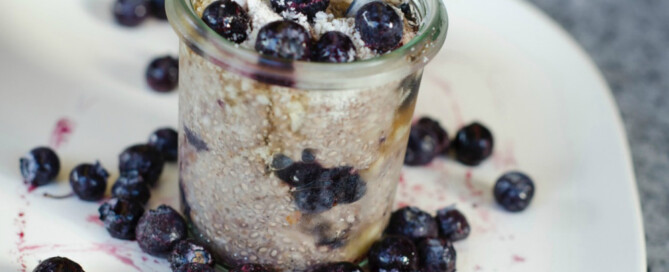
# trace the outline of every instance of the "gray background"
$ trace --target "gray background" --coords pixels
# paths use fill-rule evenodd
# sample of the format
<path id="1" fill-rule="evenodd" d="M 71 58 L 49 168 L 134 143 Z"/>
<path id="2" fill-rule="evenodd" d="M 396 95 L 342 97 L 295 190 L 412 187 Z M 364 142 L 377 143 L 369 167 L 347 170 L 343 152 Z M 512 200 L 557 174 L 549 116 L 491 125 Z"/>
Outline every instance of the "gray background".
<path id="1" fill-rule="evenodd" d="M 585 49 L 598 65 L 611 87 L 623 117 L 631 147 L 642 205 L 646 235 L 649 271 L 669 271 L 669 93 L 669 1 L 665 0 L 529 0 L 562 25 Z"/>

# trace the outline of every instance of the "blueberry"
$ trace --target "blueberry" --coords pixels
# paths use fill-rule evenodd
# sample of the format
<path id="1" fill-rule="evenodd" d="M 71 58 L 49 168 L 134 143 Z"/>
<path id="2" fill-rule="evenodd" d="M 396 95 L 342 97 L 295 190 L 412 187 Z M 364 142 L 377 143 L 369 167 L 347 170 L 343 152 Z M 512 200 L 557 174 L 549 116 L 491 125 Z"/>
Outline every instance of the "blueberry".
<path id="1" fill-rule="evenodd" d="M 403 35 L 403 22 L 401 18 L 393 8 L 387 3 L 380 1 L 376 1 L 363 5 L 358 11 L 355 17 L 355 28 L 359 33 L 366 46 L 374 50 L 382 52 L 389 51 L 398 47 Z"/>
<path id="2" fill-rule="evenodd" d="M 272 269 L 259 264 L 252 264 L 248 263 L 246 264 L 241 264 L 237 266 L 230 270 L 230 272 L 270 272 L 275 271 Z"/>
<path id="3" fill-rule="evenodd" d="M 355 60 L 356 54 L 356 49 L 351 39 L 344 33 L 337 31 L 330 31 L 323 34 L 316 44 L 314 45 L 313 60 L 320 62 L 327 62 L 336 63 L 351 62 Z"/>
<path id="4" fill-rule="evenodd" d="M 421 272 L 454 272 L 456 267 L 456 252 L 450 241 L 430 238 L 429 239 L 425 239 L 420 242 L 417 247 L 419 259 L 419 265 L 421 269 Z"/>
<path id="5" fill-rule="evenodd" d="M 321 11 L 325 11 L 329 5 L 330 1 L 328 0 L 270 0 L 271 6 L 278 14 L 286 10 L 291 11 L 296 11 L 305 15 L 310 19 L 312 19 L 316 13 Z"/>
<path id="6" fill-rule="evenodd" d="M 512 212 L 517 212 L 525 210 L 533 198 L 535 191 L 534 183 L 531 178 L 524 174 L 519 172 L 512 172 L 514 171 L 506 173 L 497 180 L 494 189 L 494 196 L 496 201 L 505 209 Z"/>
<path id="7" fill-rule="evenodd" d="M 438 140 L 438 136 L 431 130 L 424 126 L 415 124 L 411 128 L 405 156 L 404 165 L 419 166 L 428 164 L 439 154 L 440 150 Z"/>
<path id="8" fill-rule="evenodd" d="M 111 236 L 118 239 L 129 240 L 135 240 L 135 229 L 140 218 L 145 213 L 141 203 L 130 200 L 115 198 L 113 198 L 100 206 L 98 210 L 100 219 Z"/>
<path id="9" fill-rule="evenodd" d="M 355 202 L 362 198 L 365 194 L 367 189 L 366 184 L 359 175 L 360 174 L 355 173 L 354 169 L 350 167 L 340 167 L 328 170 L 333 183 L 333 188 L 336 200 L 336 202 L 346 204 Z"/>
<path id="10" fill-rule="evenodd" d="M 125 199 L 135 201 L 142 204 L 146 204 L 149 199 L 151 194 L 147 184 L 146 184 L 141 176 L 135 171 L 131 171 L 121 175 L 114 184 L 111 191 L 113 197 Z"/>
<path id="11" fill-rule="evenodd" d="M 210 266 L 198 263 L 188 263 L 175 270 L 175 272 L 216 272 L 216 270 Z"/>
<path id="12" fill-rule="evenodd" d="M 204 246 L 197 242 L 191 239 L 186 239 L 178 242 L 168 257 L 172 270 L 175 271 L 182 266 L 189 263 L 200 263 L 205 265 L 214 266 L 214 262 L 213 258 L 211 254 Z"/>
<path id="13" fill-rule="evenodd" d="M 170 128 L 162 128 L 153 132 L 150 136 L 148 141 L 148 145 L 152 146 L 158 150 L 163 156 L 166 161 L 173 162 L 177 162 L 178 152 L 178 133 L 174 129 Z"/>
<path id="14" fill-rule="evenodd" d="M 235 43 L 241 43 L 247 39 L 247 31 L 249 28 L 250 20 L 246 11 L 238 4 L 232 0 L 220 0 L 212 3 L 203 11 L 202 19 L 210 28 L 223 37 Z"/>
<path id="15" fill-rule="evenodd" d="M 52 257 L 45 260 L 41 261 L 37 267 L 32 272 L 84 272 L 81 266 L 75 262 L 67 258 L 63 257 Z"/>
<path id="16" fill-rule="evenodd" d="M 447 239 L 454 242 L 465 239 L 469 236 L 471 229 L 469 224 L 465 216 L 461 212 L 454 208 L 450 207 L 447 207 L 437 211 L 436 219 L 439 230 L 440 237 Z"/>
<path id="17" fill-rule="evenodd" d="M 479 164 L 492 154 L 494 142 L 492 134 L 486 127 L 479 123 L 475 122 L 460 129 L 457 133 L 453 142 L 453 147 L 455 151 L 457 160 L 466 165 L 475 166 Z"/>
<path id="18" fill-rule="evenodd" d="M 431 215 L 417 208 L 408 206 L 410 207 L 405 207 L 396 211 L 392 214 L 387 228 L 386 233 L 393 235 L 400 235 L 416 241 L 421 238 L 433 238 L 438 236 L 438 230 L 436 221 Z"/>
<path id="19" fill-rule="evenodd" d="M 324 170 L 319 164 L 313 163 L 296 162 L 282 169 L 276 171 L 275 174 L 277 177 L 288 184 L 293 187 L 306 185 L 316 180 L 321 174 Z M 282 158 L 281 156 L 276 158 Z M 282 161 L 284 159 L 278 159 Z"/>
<path id="20" fill-rule="evenodd" d="M 106 188 L 109 175 L 105 169 L 101 166 L 99 162 L 95 164 L 81 164 L 75 167 L 70 173 L 69 181 L 74 193 L 82 200 L 91 201 L 96 201 L 103 198 Z"/>
<path id="21" fill-rule="evenodd" d="M 360 272 L 364 271 L 357 265 L 349 262 L 338 262 L 336 263 L 330 263 L 326 264 L 318 265 L 313 269 L 308 271 L 313 272 Z"/>
<path id="22" fill-rule="evenodd" d="M 30 152 L 20 159 L 20 168 L 24 181 L 33 186 L 39 186 L 47 184 L 51 181 L 56 178 L 60 170 L 60 162 L 56 153 L 51 149 L 47 147 L 38 147 L 31 150 Z"/>
<path id="23" fill-rule="evenodd" d="M 277 21 L 267 24 L 260 29 L 256 40 L 255 49 L 261 54 L 291 60 L 309 60 L 311 56 L 311 38 L 309 32 L 301 25 L 292 21 L 282 20 L 284 21 Z"/>
<path id="24" fill-rule="evenodd" d="M 374 243 L 368 253 L 368 264 L 371 271 L 386 272 L 412 272 L 417 271 L 417 265 L 418 261 L 415 246 L 411 240 L 402 236 L 388 236 Z"/>
<path id="25" fill-rule="evenodd" d="M 168 92 L 174 90 L 178 84 L 179 67 L 178 60 L 170 56 L 164 56 L 153 59 L 148 66 L 146 70 L 146 80 L 148 85 L 154 90 L 158 92 Z"/>
<path id="26" fill-rule="evenodd" d="M 153 17 L 164 20 L 167 20 L 167 17 L 165 7 L 165 0 L 150 0 L 150 12 Z"/>
<path id="27" fill-rule="evenodd" d="M 140 219 L 136 228 L 136 239 L 141 249 L 145 252 L 155 256 L 163 256 L 171 251 L 177 242 L 187 237 L 187 226 L 185 221 L 175 210 L 170 207 L 165 205 L 161 205 L 155 210 L 151 210 L 145 213 Z"/>
<path id="28" fill-rule="evenodd" d="M 450 143 L 449 139 L 448 134 L 438 121 L 432 119 L 428 117 L 423 117 L 419 119 L 415 125 L 422 127 L 430 131 L 436 136 L 437 150 L 438 153 L 443 153 L 447 151 L 449 147 Z"/>
<path id="29" fill-rule="evenodd" d="M 310 183 L 297 188 L 293 193 L 296 205 L 303 213 L 310 214 L 319 213 L 331 209 L 335 203 L 335 195 L 332 188 L 333 182 L 329 171 L 324 171 L 317 179 Z"/>
<path id="30" fill-rule="evenodd" d="M 312 149 L 304 149 L 302 152 L 301 158 L 303 162 L 312 163 L 314 163 L 316 160 L 316 151 Z"/>
<path id="31" fill-rule="evenodd" d="M 136 171 L 141 175 L 145 182 L 151 186 L 155 186 L 155 185 L 161 174 L 164 166 L 164 159 L 160 152 L 152 146 L 144 144 L 139 144 L 126 148 L 119 156 L 119 168 L 122 175 L 132 171 Z"/>
<path id="32" fill-rule="evenodd" d="M 127 26 L 131 27 L 136 26 L 143 22 L 148 16 L 150 11 L 150 6 L 148 0 L 116 0 L 113 6 L 113 12 L 116 22 L 123 26 Z"/>

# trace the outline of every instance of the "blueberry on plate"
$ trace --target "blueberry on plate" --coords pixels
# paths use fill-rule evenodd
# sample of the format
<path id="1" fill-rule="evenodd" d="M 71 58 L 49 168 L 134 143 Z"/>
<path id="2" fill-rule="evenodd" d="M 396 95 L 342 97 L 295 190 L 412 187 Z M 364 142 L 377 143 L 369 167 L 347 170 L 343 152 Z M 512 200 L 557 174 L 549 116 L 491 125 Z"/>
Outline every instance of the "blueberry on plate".
<path id="1" fill-rule="evenodd" d="M 367 47 L 380 52 L 386 52 L 394 49 L 399 46 L 403 36 L 403 22 L 401 18 L 393 8 L 387 3 L 380 1 L 375 1 L 364 5 L 357 12 L 355 19 L 355 27 Z"/>
<path id="2" fill-rule="evenodd" d="M 356 57 L 356 49 L 351 39 L 344 33 L 337 31 L 330 31 L 323 34 L 314 46 L 312 60 L 315 61 L 320 62 L 341 63 L 354 61 Z"/>
<path id="3" fill-rule="evenodd" d="M 144 182 L 143 178 L 139 175 L 137 171 L 130 171 L 119 176 L 119 177 L 112 187 L 111 194 L 112 192 L 112 197 L 120 198 L 135 201 L 142 204 L 146 204 L 149 199 L 151 194 L 147 184 Z"/>
<path id="4" fill-rule="evenodd" d="M 96 201 L 103 198 L 107 184 L 107 179 L 109 176 L 108 172 L 103 168 L 99 162 L 95 164 L 81 164 L 75 167 L 70 173 L 69 180 L 74 193 L 82 200 L 89 201 Z"/>
<path id="5" fill-rule="evenodd" d="M 312 19 L 316 13 L 321 11 L 325 11 L 329 5 L 330 0 L 270 0 L 271 5 L 275 12 L 280 13 L 287 10 L 290 11 L 296 11 L 305 15 L 310 19 Z"/>
<path id="6" fill-rule="evenodd" d="M 56 178 L 60 170 L 60 162 L 56 153 L 51 149 L 47 147 L 38 147 L 33 149 L 27 154 L 20 159 L 20 169 L 24 181 L 33 186 L 39 186 L 47 184 Z"/>
<path id="7" fill-rule="evenodd" d="M 177 59 L 170 56 L 164 56 L 153 59 L 147 67 L 145 75 L 147 83 L 152 89 L 158 92 L 168 92 L 173 90 L 178 86 L 179 65 Z"/>
<path id="8" fill-rule="evenodd" d="M 438 136 L 431 130 L 422 125 L 414 124 L 411 128 L 404 161 L 404 165 L 415 166 L 420 166 L 429 164 L 439 153 L 441 151 L 439 143 Z"/>
<path id="9" fill-rule="evenodd" d="M 160 128 L 152 133 L 149 137 L 148 145 L 152 146 L 160 152 L 164 156 L 165 161 L 172 162 L 176 162 L 178 155 L 178 134 L 175 129 L 169 128 Z"/>
<path id="10" fill-rule="evenodd" d="M 368 264 L 371 271 L 388 272 L 410 272 L 417 271 L 418 259 L 415 244 L 409 239 L 402 236 L 388 236 L 374 243 L 368 253 Z"/>
<path id="11" fill-rule="evenodd" d="M 113 6 L 113 14 L 115 19 L 117 23 L 124 26 L 133 27 L 138 25 L 144 21 L 149 15 L 150 11 L 150 3 L 146 0 L 116 0 Z"/>
<path id="12" fill-rule="evenodd" d="M 180 241 L 176 244 L 171 252 L 168 256 L 168 260 L 170 263 L 172 270 L 175 271 L 182 266 L 189 263 L 198 263 L 206 265 L 213 267 L 214 263 L 214 260 L 210 252 L 201 244 L 192 239 L 186 239 Z"/>
<path id="13" fill-rule="evenodd" d="M 238 265 L 229 271 L 232 272 L 271 272 L 275 270 L 259 264 L 245 263 L 247 264 L 242 264 Z"/>
<path id="14" fill-rule="evenodd" d="M 152 255 L 161 257 L 169 253 L 177 242 L 187 237 L 187 226 L 185 220 L 175 210 L 170 207 L 165 205 L 161 205 L 157 209 L 146 212 L 140 219 L 136 228 L 136 239 L 140 247 L 143 251 Z"/>
<path id="15" fill-rule="evenodd" d="M 386 234 L 403 236 L 415 241 L 416 241 L 422 238 L 433 238 L 438 236 L 438 230 L 436 221 L 432 216 L 416 207 L 407 206 L 392 213 L 386 232 Z"/>
<path id="16" fill-rule="evenodd" d="M 247 39 L 247 30 L 249 29 L 250 21 L 248 14 L 239 4 L 232 0 L 220 0 L 212 3 L 205 9 L 202 16 L 202 20 L 213 30 L 221 36 L 230 41 L 236 43 L 241 43 Z"/>
<path id="17" fill-rule="evenodd" d="M 301 60 L 306 61 L 310 59 L 311 55 L 311 37 L 308 31 L 301 25 L 295 22 L 286 20 L 282 20 L 269 23 L 264 26 L 259 30 L 255 45 L 255 49 L 261 54 L 269 56 L 291 60 Z"/>
<path id="18" fill-rule="evenodd" d="M 450 241 L 432 238 L 428 238 L 421 241 L 417 246 L 420 271 L 423 272 L 455 272 L 456 264 L 456 252 L 451 242 Z"/>
<path id="19" fill-rule="evenodd" d="M 500 204 L 505 210 L 513 212 L 517 212 L 525 210 L 532 200 L 535 192 L 535 185 L 531 178 L 524 174 L 519 172 L 512 171 L 501 176 L 496 182 L 494 189 L 494 195 L 496 202 Z"/>
<path id="20" fill-rule="evenodd" d="M 155 18 L 163 20 L 167 20 L 166 10 L 165 9 L 165 0 L 149 0 L 150 14 Z"/>
<path id="21" fill-rule="evenodd" d="M 139 145 L 134 145 L 127 148 L 119 155 L 119 170 L 122 175 L 132 171 L 136 171 L 141 175 L 145 182 L 151 186 L 155 186 L 163 170 L 164 164 L 164 159 L 161 153 L 155 147 L 145 144 L 137 144 Z"/>
<path id="22" fill-rule="evenodd" d="M 472 166 L 476 166 L 491 155 L 493 150 L 494 142 L 492 134 L 485 126 L 477 122 L 475 122 L 462 128 L 458 131 L 452 144 L 456 155 L 457 160 L 466 165 Z"/>
<path id="23" fill-rule="evenodd" d="M 118 239 L 127 240 L 135 240 L 135 230 L 140 218 L 144 214 L 144 209 L 141 204 L 136 201 L 116 198 L 113 198 L 100 206 L 98 210 L 100 219 L 111 236 Z"/>
<path id="24" fill-rule="evenodd" d="M 67 258 L 63 257 L 52 257 L 45 260 L 41 261 L 37 267 L 32 272 L 84 272 L 81 266 L 77 263 Z"/>
<path id="25" fill-rule="evenodd" d="M 178 268 L 175 272 L 216 272 L 216 270 L 212 267 L 211 266 L 199 263 L 188 263 Z"/>
<path id="26" fill-rule="evenodd" d="M 435 120 L 428 117 L 423 117 L 416 122 L 416 126 L 421 126 L 428 130 L 433 132 L 436 137 L 437 149 L 439 153 L 443 153 L 447 152 L 450 145 L 450 140 L 447 131 L 443 128 L 439 122 Z"/>
<path id="27" fill-rule="evenodd" d="M 461 212 L 456 209 L 452 207 L 447 207 L 437 211 L 436 219 L 439 230 L 440 237 L 444 238 L 453 242 L 465 239 L 469 236 L 471 229 L 469 224 L 465 216 Z"/>

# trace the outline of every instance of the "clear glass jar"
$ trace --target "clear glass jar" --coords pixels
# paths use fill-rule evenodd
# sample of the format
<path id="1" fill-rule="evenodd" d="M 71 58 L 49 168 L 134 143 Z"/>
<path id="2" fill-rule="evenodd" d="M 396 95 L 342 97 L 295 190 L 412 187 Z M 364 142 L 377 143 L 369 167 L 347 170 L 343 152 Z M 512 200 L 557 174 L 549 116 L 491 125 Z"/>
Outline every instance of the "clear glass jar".
<path id="1" fill-rule="evenodd" d="M 228 41 L 207 27 L 197 15 L 190 0 L 167 0 L 168 18 L 181 40 L 180 48 L 179 157 L 182 209 L 195 233 L 214 250 L 219 260 L 230 266 L 242 263 L 261 263 L 283 270 L 300 270 L 317 263 L 360 260 L 371 244 L 381 236 L 389 218 L 402 165 L 423 68 L 444 44 L 447 28 L 447 15 L 441 0 L 413 0 L 412 5 L 421 24 L 415 38 L 392 52 L 372 59 L 342 64 L 282 61 L 265 57 Z"/>

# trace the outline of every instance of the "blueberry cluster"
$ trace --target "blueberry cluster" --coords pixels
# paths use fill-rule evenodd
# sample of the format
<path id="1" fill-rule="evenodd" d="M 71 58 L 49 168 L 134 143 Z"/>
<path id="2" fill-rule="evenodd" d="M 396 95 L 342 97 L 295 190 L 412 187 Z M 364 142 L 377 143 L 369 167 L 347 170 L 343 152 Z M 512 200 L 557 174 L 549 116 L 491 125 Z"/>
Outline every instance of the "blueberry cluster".
<path id="1" fill-rule="evenodd" d="M 137 26 L 146 20 L 150 16 L 162 20 L 166 20 L 167 18 L 165 10 L 165 0 L 116 0 L 113 5 L 112 12 L 117 23 L 123 26 L 132 27 Z"/>
<path id="2" fill-rule="evenodd" d="M 355 169 L 349 166 L 330 168 L 325 168 L 315 161 L 315 157 L 312 151 L 308 149 L 303 152 L 302 161 L 294 162 L 289 158 L 282 154 L 275 155 L 271 166 L 276 176 L 290 186 L 294 188 L 293 195 L 296 204 L 301 211 L 305 213 L 320 213 L 328 210 L 337 204 L 346 204 L 355 202 L 364 196 L 367 188 L 365 183 Z"/>

